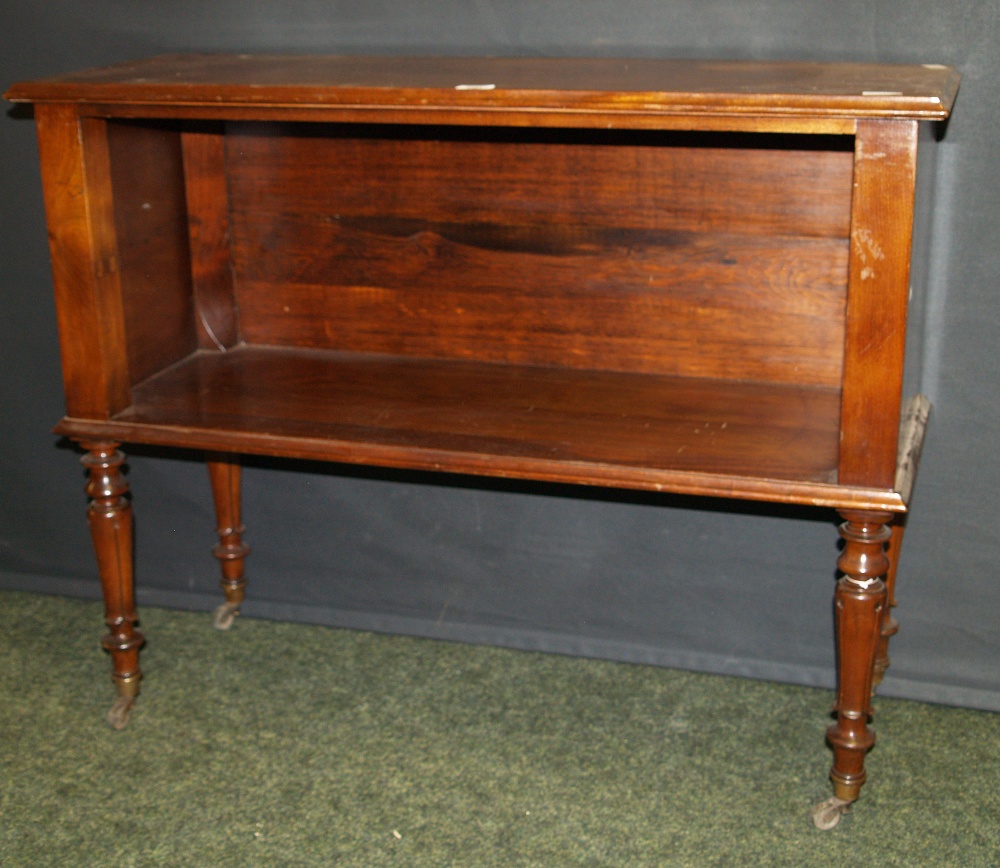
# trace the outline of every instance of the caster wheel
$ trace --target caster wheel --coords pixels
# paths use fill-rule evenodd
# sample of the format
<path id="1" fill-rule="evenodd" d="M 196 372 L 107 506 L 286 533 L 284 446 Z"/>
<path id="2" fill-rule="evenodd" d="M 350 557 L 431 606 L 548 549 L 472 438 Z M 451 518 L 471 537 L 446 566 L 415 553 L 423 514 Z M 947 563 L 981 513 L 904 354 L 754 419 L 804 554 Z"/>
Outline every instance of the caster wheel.
<path id="1" fill-rule="evenodd" d="M 125 728 L 129 720 L 130 712 L 134 701 L 134 697 L 118 696 L 114 701 L 107 715 L 106 719 L 109 726 L 116 730 L 121 730 Z"/>
<path id="2" fill-rule="evenodd" d="M 843 815 L 847 813 L 852 803 L 835 797 L 831 797 L 813 808 L 812 813 L 813 823 L 818 830 L 829 830 L 834 828 L 840 821 Z"/>
<path id="3" fill-rule="evenodd" d="M 239 613 L 239 605 L 227 602 L 217 607 L 213 614 L 212 622 L 214 627 L 219 630 L 226 630 L 230 629 Z"/>

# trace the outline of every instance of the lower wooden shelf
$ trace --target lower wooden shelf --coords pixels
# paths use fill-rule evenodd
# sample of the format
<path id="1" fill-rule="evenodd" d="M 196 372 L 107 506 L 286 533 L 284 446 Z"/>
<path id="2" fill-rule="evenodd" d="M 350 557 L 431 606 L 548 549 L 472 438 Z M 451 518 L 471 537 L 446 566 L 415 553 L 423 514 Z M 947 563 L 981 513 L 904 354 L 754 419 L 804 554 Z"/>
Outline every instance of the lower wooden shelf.
<path id="1" fill-rule="evenodd" d="M 833 389 L 640 374 L 242 345 L 225 352 L 199 351 L 134 387 L 132 404 L 110 420 L 63 419 L 56 432 L 72 436 L 300 458 L 844 507 L 901 509 L 896 492 L 837 486 L 840 393 Z"/>

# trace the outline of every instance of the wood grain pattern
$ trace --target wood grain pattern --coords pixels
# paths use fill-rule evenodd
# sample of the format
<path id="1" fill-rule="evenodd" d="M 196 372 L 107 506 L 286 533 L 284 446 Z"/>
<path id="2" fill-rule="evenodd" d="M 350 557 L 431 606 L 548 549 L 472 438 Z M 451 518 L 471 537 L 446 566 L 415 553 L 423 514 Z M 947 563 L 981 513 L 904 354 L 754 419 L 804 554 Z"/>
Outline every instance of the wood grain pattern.
<path id="1" fill-rule="evenodd" d="M 87 515 L 102 588 L 108 632 L 102 639 L 102 645 L 112 658 L 112 675 L 119 697 L 108 716 L 109 723 L 115 728 L 121 729 L 127 722 L 129 710 L 138 692 L 142 674 L 139 663 L 139 651 L 144 642 L 143 633 L 136 629 L 138 618 L 135 604 L 133 574 L 133 520 L 127 480 L 121 470 L 126 458 L 114 442 L 83 442 L 83 446 L 87 451 L 81 459 L 88 476 L 86 491 L 89 499 Z"/>
<path id="2" fill-rule="evenodd" d="M 79 101 L 112 104 L 143 103 L 147 113 L 152 105 L 212 106 L 217 113 L 223 106 L 277 105 L 316 108 L 342 105 L 379 107 L 400 114 L 410 107 L 426 113 L 442 109 L 488 111 L 505 115 L 517 111 L 601 114 L 607 119 L 622 114 L 719 116 L 736 114 L 819 117 L 907 117 L 937 119 L 946 117 L 958 89 L 958 75 L 948 67 L 937 65 L 906 65 L 612 58 L 349 57 L 296 55 L 192 55 L 163 56 L 14 86 L 7 92 L 7 99 Z"/>
<path id="3" fill-rule="evenodd" d="M 219 542 L 213 549 L 213 554 L 220 562 L 221 576 L 220 583 L 230 615 L 236 615 L 244 598 L 247 581 L 245 575 L 245 560 L 251 550 L 242 538 L 245 531 L 241 517 L 241 493 L 242 469 L 238 455 L 209 453 L 206 461 L 215 506 L 216 526 Z M 216 625 L 226 629 L 229 625 L 216 619 Z"/>
<path id="4" fill-rule="evenodd" d="M 248 342 L 513 363 L 840 386 L 843 349 L 844 280 L 847 266 L 847 242 L 799 241 L 782 244 L 718 236 L 671 238 L 666 245 L 626 236 L 612 249 L 539 253 L 496 252 L 468 242 L 460 231 L 424 229 L 402 237 L 379 233 L 288 221 L 270 232 L 266 244 L 246 237 L 244 226 L 236 237 L 239 249 L 281 249 L 284 255 L 256 257 L 263 275 L 242 276 L 238 291 L 243 335 Z M 488 245 L 511 233 L 490 226 L 482 231 Z M 291 242 L 283 246 L 279 234 L 287 231 Z"/>
<path id="5" fill-rule="evenodd" d="M 875 732 L 868 724 L 872 712 L 871 699 L 875 664 L 886 601 L 886 588 L 883 578 L 890 565 L 884 550 L 892 535 L 887 523 L 893 518 L 889 513 L 868 513 L 843 511 L 840 532 L 845 546 L 837 562 L 842 575 L 838 581 L 835 599 L 837 642 L 839 652 L 836 721 L 828 730 L 827 738 L 834 750 L 834 761 L 830 773 L 836 797 L 848 802 L 855 801 L 866 778 L 865 756 L 875 743 Z"/>
<path id="6" fill-rule="evenodd" d="M 851 139 L 837 136 L 729 136 L 704 134 L 540 130 L 462 131 L 444 127 L 398 128 L 380 126 L 232 124 L 226 137 L 233 213 L 287 212 L 366 217 L 389 215 L 400 218 L 522 225 L 562 224 L 620 228 L 846 237 L 850 226 Z"/>
<path id="7" fill-rule="evenodd" d="M 449 128 L 538 129 L 645 131 L 709 131 L 740 134 L 853 135 L 856 129 L 856 118 L 835 114 L 816 117 L 802 114 L 764 116 L 738 113 L 711 114 L 687 113 L 668 114 L 621 110 L 610 116 L 599 111 L 571 111 L 555 109 L 477 107 L 435 108 L 420 104 L 406 106 L 332 105 L 210 104 L 79 102 L 82 116 L 110 119 L 216 122 L 292 122 L 391 125 L 398 127 L 434 125 Z"/>
<path id="8" fill-rule="evenodd" d="M 114 219 L 121 275 L 120 282 L 130 382 L 135 383 L 192 352 L 196 346 L 191 289 L 191 268 L 187 233 L 187 214 L 184 195 L 184 179 L 178 130 L 165 124 L 114 123 L 107 124 L 111 181 L 114 198 Z"/>
<path id="9" fill-rule="evenodd" d="M 202 353 L 137 387 L 133 405 L 117 417 L 118 421 L 243 430 L 361 444 L 376 443 L 407 448 L 491 455 L 496 471 L 502 474 L 505 459 L 518 457 L 801 480 L 832 481 L 836 465 L 838 430 L 838 396 L 836 390 L 599 372 L 284 349 L 243 347 L 224 353 Z M 341 448 L 341 460 L 350 460 L 350 448 Z"/>
<path id="10" fill-rule="evenodd" d="M 105 418 L 129 404 L 129 377 L 124 342 L 124 325 L 121 305 L 106 129 L 105 122 L 79 118 L 74 106 L 53 105 L 36 108 L 39 147 L 59 329 L 64 383 L 68 411 L 86 417 Z"/>
<path id="11" fill-rule="evenodd" d="M 230 245 L 229 201 L 227 185 L 225 142 L 222 124 L 207 128 L 188 129 L 181 134 L 188 223 L 190 240 L 193 299 L 200 347 L 225 349 L 234 345 L 239 339 L 234 297 Z"/>
<path id="12" fill-rule="evenodd" d="M 332 441 L 321 437 L 275 434 L 231 428 L 196 427 L 160 422 L 63 418 L 54 429 L 58 434 L 77 440 L 93 437 L 116 437 L 130 442 L 208 451 L 228 450 L 248 454 L 317 461 L 342 462 L 394 468 L 640 490 L 698 496 L 814 506 L 827 508 L 906 512 L 907 506 L 894 490 L 860 486 L 845 486 L 838 483 L 723 475 L 693 470 L 664 470 L 599 463 L 564 462 L 541 458 L 504 458 L 501 464 L 489 453 L 445 451 L 377 443 Z"/>
<path id="13" fill-rule="evenodd" d="M 836 386 L 841 378 L 851 156 L 836 139 L 826 142 L 835 150 L 786 150 L 788 138 L 755 140 L 747 153 L 703 137 L 513 136 L 513 140 L 454 137 L 442 141 L 409 133 L 376 140 L 279 128 L 234 133 L 229 137 L 234 263 L 242 335 L 248 342 L 538 364 Z"/>
<path id="14" fill-rule="evenodd" d="M 947 117 L 959 78 L 947 67 L 539 59 L 229 57 L 171 56 L 14 87 L 8 97 L 36 100 L 69 415 L 56 428 L 87 448 L 89 512 L 111 631 L 106 640 L 120 694 L 108 721 L 124 726 L 140 678 L 131 567 L 131 515 L 118 441 L 209 450 L 226 601 L 214 623 L 226 628 L 241 604 L 244 580 L 238 452 L 835 507 L 845 519 L 835 602 L 838 652 L 837 722 L 829 729 L 835 797 L 814 810 L 815 825 L 830 829 L 864 784 L 872 689 L 887 665 L 894 574 L 906 511 L 928 408 L 917 401 L 898 442 L 916 159 L 917 119 Z"/>
<path id="15" fill-rule="evenodd" d="M 846 327 L 840 478 L 844 484 L 861 483 L 892 487 L 896 471 L 905 342 L 916 166 L 917 124 L 911 121 L 861 121 L 856 141 L 855 182 L 852 208 L 851 255 Z"/>

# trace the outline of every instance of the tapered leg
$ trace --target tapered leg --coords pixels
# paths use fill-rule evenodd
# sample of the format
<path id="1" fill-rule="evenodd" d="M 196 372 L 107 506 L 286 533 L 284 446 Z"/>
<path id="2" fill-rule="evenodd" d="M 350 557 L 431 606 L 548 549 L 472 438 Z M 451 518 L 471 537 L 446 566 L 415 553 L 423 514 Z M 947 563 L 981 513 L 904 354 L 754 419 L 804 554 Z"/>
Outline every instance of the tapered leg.
<path id="1" fill-rule="evenodd" d="M 834 797 L 814 809 L 814 821 L 819 828 L 832 828 L 849 805 L 858 798 L 865 779 L 864 760 L 867 752 L 875 743 L 875 732 L 868 724 L 871 713 L 871 696 L 875 660 L 879 645 L 887 593 L 884 578 L 890 565 L 885 549 L 892 535 L 887 523 L 893 518 L 890 513 L 844 511 L 840 514 L 845 520 L 839 531 L 846 544 L 837 564 L 843 576 L 838 581 L 835 598 L 838 662 L 837 721 L 826 734 L 834 752 L 834 760 L 830 775 L 834 788 Z"/>
<path id="2" fill-rule="evenodd" d="M 896 605 L 895 592 L 895 583 L 900 553 L 905 531 L 905 514 L 895 515 L 891 528 L 891 536 L 887 549 L 889 564 L 885 579 L 887 598 L 883 613 L 879 645 L 874 667 L 873 680 L 873 691 L 881 682 L 890 664 L 888 649 L 890 640 L 899 630 L 899 625 L 891 612 Z"/>
<path id="3" fill-rule="evenodd" d="M 213 618 L 214 627 L 227 630 L 232 624 L 244 599 L 246 580 L 244 574 L 244 560 L 251 549 L 241 540 L 245 529 L 241 523 L 241 468 L 238 456 L 229 454 L 209 454 L 208 459 L 208 468 L 215 506 L 219 541 L 212 553 L 219 559 L 222 571 L 221 586 L 225 595 L 225 602 L 216 609 Z"/>
<path id="4" fill-rule="evenodd" d="M 81 460 L 88 473 L 86 491 L 89 497 L 88 521 L 95 551 L 103 593 L 106 621 L 110 632 L 103 638 L 102 645 L 111 654 L 113 670 L 112 676 L 118 695 L 108 715 L 108 722 L 115 730 L 124 728 L 138 692 L 141 675 L 139 664 L 139 650 L 145 639 L 136 628 L 137 618 L 134 600 L 133 569 L 133 523 L 131 506 L 127 497 L 128 485 L 121 468 L 126 458 L 113 442 L 86 442 L 81 444 L 87 451 Z"/>

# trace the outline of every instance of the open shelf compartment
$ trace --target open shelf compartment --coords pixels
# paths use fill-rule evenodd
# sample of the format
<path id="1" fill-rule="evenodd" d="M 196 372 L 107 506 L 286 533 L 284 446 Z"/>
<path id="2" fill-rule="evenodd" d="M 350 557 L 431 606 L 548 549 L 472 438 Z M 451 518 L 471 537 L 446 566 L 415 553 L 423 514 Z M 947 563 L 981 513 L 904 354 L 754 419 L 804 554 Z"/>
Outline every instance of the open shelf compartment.
<path id="1" fill-rule="evenodd" d="M 133 403 L 107 424 L 129 429 L 129 439 L 180 446 L 208 446 L 212 431 L 225 431 L 248 452 L 301 455 L 343 461 L 629 486 L 669 488 L 677 474 L 835 484 L 839 427 L 839 393 L 833 389 L 643 374 L 241 345 L 226 352 L 199 351 L 133 388 Z"/>

